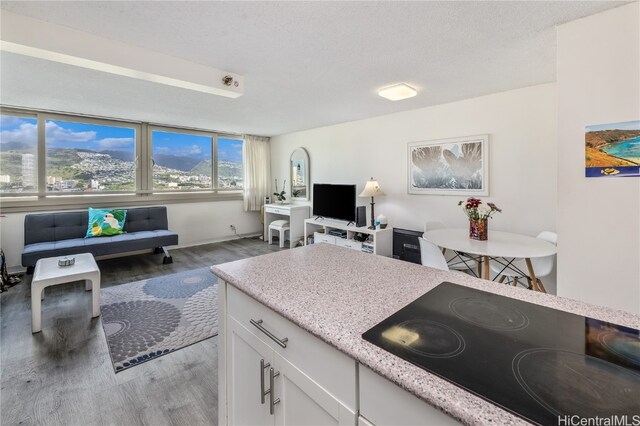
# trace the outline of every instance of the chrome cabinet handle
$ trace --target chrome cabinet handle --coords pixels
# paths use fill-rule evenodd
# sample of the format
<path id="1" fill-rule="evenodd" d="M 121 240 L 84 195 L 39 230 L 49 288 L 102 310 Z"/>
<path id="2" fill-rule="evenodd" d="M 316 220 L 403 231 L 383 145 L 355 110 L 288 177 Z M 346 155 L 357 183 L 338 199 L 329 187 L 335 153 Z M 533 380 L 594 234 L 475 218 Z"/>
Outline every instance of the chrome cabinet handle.
<path id="1" fill-rule="evenodd" d="M 260 392 L 261 404 L 265 404 L 265 396 L 271 391 L 269 390 L 265 391 L 264 388 L 264 371 L 265 369 L 270 367 L 270 363 L 265 363 L 264 359 L 260 359 Z"/>
<path id="2" fill-rule="evenodd" d="M 262 325 L 263 321 L 262 319 L 255 321 L 257 320 L 250 319 L 250 323 L 253 325 L 283 348 L 287 347 L 288 338 L 286 337 L 282 339 L 278 339 L 275 335 L 268 330 Z"/>
<path id="3" fill-rule="evenodd" d="M 270 392 L 269 390 L 270 398 L 270 414 L 273 415 L 274 413 L 274 408 L 280 401 L 280 399 L 278 398 L 274 400 L 274 379 L 280 375 L 280 372 L 275 372 L 274 374 L 274 369 L 270 367 Z"/>

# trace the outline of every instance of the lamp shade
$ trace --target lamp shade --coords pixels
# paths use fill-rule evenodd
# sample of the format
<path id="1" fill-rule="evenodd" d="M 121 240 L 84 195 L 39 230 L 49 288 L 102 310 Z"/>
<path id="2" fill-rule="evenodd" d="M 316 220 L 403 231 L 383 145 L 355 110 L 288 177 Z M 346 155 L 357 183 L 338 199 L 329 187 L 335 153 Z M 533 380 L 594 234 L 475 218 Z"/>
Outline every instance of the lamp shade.
<path id="1" fill-rule="evenodd" d="M 378 181 L 372 178 L 368 180 L 363 191 L 359 196 L 362 197 L 367 197 L 382 196 L 386 194 L 381 190 Z"/>

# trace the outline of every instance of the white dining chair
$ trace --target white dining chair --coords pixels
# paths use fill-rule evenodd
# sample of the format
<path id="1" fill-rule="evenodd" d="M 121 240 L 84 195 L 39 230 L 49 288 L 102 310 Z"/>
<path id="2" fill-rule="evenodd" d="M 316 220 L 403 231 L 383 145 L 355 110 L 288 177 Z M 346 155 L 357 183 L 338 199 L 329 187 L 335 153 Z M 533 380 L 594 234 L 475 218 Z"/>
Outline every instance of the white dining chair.
<path id="1" fill-rule="evenodd" d="M 476 272 L 478 265 L 477 261 L 465 254 L 452 252 L 443 248 L 442 252 L 446 259 L 449 267 L 449 269 L 464 271 L 470 271 L 477 276 Z M 432 230 L 446 228 L 443 222 L 436 221 L 426 221 L 424 227 L 424 231 L 425 233 Z"/>
<path id="2" fill-rule="evenodd" d="M 443 254 L 438 246 L 422 237 L 419 237 L 420 248 L 421 252 L 421 262 L 423 266 L 431 267 L 437 269 L 448 271 L 449 267 L 445 258 Z"/>
<path id="3" fill-rule="evenodd" d="M 528 269 L 524 259 L 518 259 L 505 268 L 505 263 L 491 261 L 490 266 L 493 273 L 501 275 L 499 282 L 503 283 L 506 278 L 514 286 L 518 285 L 520 277 L 527 279 L 528 287 L 532 287 L 531 281 L 528 275 Z M 546 292 L 540 278 L 550 275 L 554 267 L 556 255 L 532 258 L 531 263 L 536 276 L 538 285 Z M 537 238 L 551 243 L 557 246 L 557 233 L 550 231 L 543 231 L 537 235 Z"/>

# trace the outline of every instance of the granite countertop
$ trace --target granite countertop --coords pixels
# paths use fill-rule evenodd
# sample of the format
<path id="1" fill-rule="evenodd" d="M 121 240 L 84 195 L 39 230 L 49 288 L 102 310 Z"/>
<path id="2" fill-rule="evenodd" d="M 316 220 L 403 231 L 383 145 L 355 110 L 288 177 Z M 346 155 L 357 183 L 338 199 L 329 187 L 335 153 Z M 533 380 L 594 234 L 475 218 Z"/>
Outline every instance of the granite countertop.
<path id="1" fill-rule="evenodd" d="M 590 304 L 478 279 L 461 272 L 443 271 L 389 258 L 359 252 L 349 249 L 326 244 L 317 244 L 214 266 L 210 271 L 294 323 L 403 388 L 465 424 L 484 425 L 490 422 L 505 425 L 529 424 L 522 419 L 362 339 L 361 334 L 444 281 L 450 282 L 537 304 L 634 328 L 640 328 L 640 316 Z"/>

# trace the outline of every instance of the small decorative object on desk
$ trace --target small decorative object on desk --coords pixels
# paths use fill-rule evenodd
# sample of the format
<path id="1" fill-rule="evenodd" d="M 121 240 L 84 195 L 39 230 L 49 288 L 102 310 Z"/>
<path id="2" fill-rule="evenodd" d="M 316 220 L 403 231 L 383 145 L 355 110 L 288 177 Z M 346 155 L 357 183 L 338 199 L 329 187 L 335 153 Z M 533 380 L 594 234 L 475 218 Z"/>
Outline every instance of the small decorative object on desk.
<path id="1" fill-rule="evenodd" d="M 63 257 L 58 260 L 58 265 L 61 266 L 70 266 L 74 264 L 75 262 L 75 258 L 73 257 Z"/>
<path id="2" fill-rule="evenodd" d="M 457 205 L 463 206 L 463 210 L 469 219 L 469 238 L 477 240 L 488 240 L 488 220 L 492 217 L 495 212 L 499 212 L 503 211 L 493 203 L 490 202 L 483 206 L 481 200 L 472 197 L 464 201 L 459 201 Z"/>
<path id="3" fill-rule="evenodd" d="M 285 190 L 286 186 L 286 178 L 283 183 L 282 191 L 278 192 L 278 182 L 276 178 L 275 180 L 275 191 L 273 194 L 281 204 L 286 200 L 285 194 L 286 194 Z"/>
<path id="4" fill-rule="evenodd" d="M 388 220 L 387 217 L 381 214 L 377 216 L 376 221 L 377 223 L 378 221 L 380 225 L 380 229 L 384 229 L 386 228 L 388 224 Z"/>

